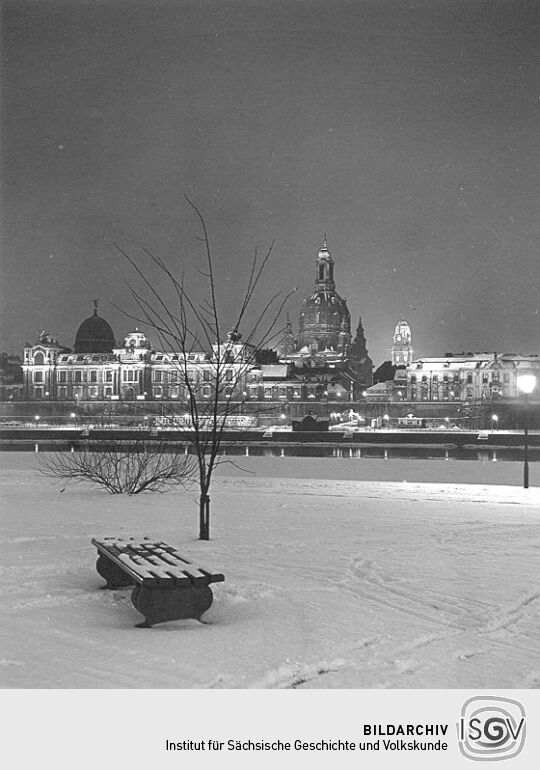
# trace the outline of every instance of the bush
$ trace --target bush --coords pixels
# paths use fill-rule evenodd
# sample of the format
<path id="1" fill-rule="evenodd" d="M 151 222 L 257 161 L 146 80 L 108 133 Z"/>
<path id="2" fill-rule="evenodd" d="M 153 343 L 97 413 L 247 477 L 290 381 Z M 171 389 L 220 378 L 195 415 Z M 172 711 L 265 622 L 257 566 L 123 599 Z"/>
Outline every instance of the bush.
<path id="1" fill-rule="evenodd" d="M 87 482 L 106 488 L 109 493 L 134 495 L 146 491 L 163 492 L 180 485 L 185 485 L 193 476 L 195 469 L 195 462 L 193 456 L 186 454 L 184 448 L 172 446 L 164 441 L 134 440 L 119 446 L 115 441 L 106 441 L 98 444 L 85 442 L 71 453 L 58 452 L 51 456 L 41 455 L 39 471 L 45 476 L 78 482 Z"/>

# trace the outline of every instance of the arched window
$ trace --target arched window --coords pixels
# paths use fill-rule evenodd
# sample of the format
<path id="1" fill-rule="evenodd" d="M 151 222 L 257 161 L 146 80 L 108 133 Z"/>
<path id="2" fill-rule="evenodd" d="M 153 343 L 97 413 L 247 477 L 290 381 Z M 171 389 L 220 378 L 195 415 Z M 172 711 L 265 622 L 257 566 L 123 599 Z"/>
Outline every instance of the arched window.
<path id="1" fill-rule="evenodd" d="M 34 364 L 38 365 L 42 365 L 45 363 L 44 358 L 44 354 L 41 352 L 37 352 L 34 356 Z"/>

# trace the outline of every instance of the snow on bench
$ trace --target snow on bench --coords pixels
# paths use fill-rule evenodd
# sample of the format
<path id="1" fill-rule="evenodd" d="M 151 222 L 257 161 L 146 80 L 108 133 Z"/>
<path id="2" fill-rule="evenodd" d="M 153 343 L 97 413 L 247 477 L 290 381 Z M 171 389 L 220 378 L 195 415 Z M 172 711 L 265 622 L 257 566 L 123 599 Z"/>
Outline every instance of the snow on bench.
<path id="1" fill-rule="evenodd" d="M 224 581 L 224 575 L 195 564 L 166 543 L 145 538 L 141 540 L 130 538 L 107 537 L 101 540 L 93 538 L 91 542 L 98 550 L 97 571 L 106 581 L 106 588 L 113 589 L 135 584 L 132 594 L 132 601 L 136 609 L 144 615 L 145 621 L 136 627 L 150 627 L 156 623 L 185 618 L 201 620 L 201 616 L 212 605 L 213 597 L 209 584 Z"/>

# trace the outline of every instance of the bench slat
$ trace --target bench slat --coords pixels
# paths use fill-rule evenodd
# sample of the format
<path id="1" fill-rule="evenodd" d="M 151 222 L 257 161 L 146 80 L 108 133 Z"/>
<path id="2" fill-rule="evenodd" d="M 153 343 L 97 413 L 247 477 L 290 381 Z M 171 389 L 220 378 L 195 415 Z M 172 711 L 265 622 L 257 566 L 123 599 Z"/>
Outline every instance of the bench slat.
<path id="1" fill-rule="evenodd" d="M 145 549 L 154 553 L 158 552 L 158 558 L 179 568 L 182 573 L 187 573 L 191 578 L 197 582 L 208 582 L 208 578 L 212 578 L 212 582 L 218 582 L 225 579 L 220 573 L 216 573 L 190 561 L 176 550 L 172 547 L 162 541 L 155 543 L 145 542 L 141 544 Z M 170 561 L 171 557 L 175 561 Z"/>
<path id="2" fill-rule="evenodd" d="M 109 537 L 102 541 L 95 539 L 91 541 L 101 553 L 127 570 L 139 582 L 150 585 L 165 580 L 174 583 L 186 584 L 190 582 L 208 584 L 212 582 L 220 582 L 224 580 L 223 574 L 214 572 L 191 562 L 176 549 L 162 541 L 152 541 L 151 539 L 139 540 L 132 538 Z"/>
<path id="3" fill-rule="evenodd" d="M 134 572 L 142 577 L 153 578 L 152 574 L 148 571 L 144 565 L 138 564 L 131 559 L 126 553 L 120 553 L 117 558 L 124 565 L 128 567 Z"/>
<path id="4" fill-rule="evenodd" d="M 173 549 L 169 552 L 177 557 L 182 562 L 185 564 L 187 569 L 191 568 L 195 568 L 201 572 L 204 575 L 213 579 L 213 582 L 217 582 L 224 581 L 224 577 L 222 573 L 217 573 L 199 564 L 196 565 L 186 561 L 186 558 L 182 556 L 179 552 Z"/>
<path id="5" fill-rule="evenodd" d="M 201 572 L 194 566 L 178 561 L 171 563 L 171 561 L 166 562 L 167 566 L 165 566 L 161 556 L 158 557 L 150 555 L 146 557 L 147 561 L 158 566 L 166 572 L 169 572 L 181 580 L 190 580 L 194 582 L 208 583 L 208 576 Z"/>

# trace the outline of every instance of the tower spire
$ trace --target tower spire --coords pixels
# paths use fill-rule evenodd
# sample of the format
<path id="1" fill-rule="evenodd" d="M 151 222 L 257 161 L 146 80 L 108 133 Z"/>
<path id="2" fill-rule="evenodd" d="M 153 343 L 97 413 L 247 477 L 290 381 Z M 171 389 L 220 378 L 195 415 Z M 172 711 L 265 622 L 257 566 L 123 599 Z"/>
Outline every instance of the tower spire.
<path id="1" fill-rule="evenodd" d="M 326 233 L 325 234 L 324 241 L 318 253 L 316 268 L 316 280 L 315 289 L 318 290 L 335 291 L 335 287 L 333 271 L 334 264 L 332 256 L 327 246 L 327 242 Z"/>

